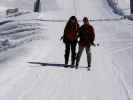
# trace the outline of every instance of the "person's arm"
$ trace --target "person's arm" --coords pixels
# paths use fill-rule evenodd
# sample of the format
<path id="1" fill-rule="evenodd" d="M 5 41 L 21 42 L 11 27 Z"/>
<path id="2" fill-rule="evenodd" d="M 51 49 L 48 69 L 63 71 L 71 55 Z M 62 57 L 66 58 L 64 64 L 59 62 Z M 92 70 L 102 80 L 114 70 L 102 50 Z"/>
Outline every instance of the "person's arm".
<path id="1" fill-rule="evenodd" d="M 64 29 L 64 32 L 62 37 L 61 35 L 60 41 L 63 40 L 67 31 L 67 24 Z"/>
<path id="2" fill-rule="evenodd" d="M 92 31 L 93 35 L 93 43 L 95 39 L 95 31 L 93 27 L 92 28 L 93 33 Z"/>
<path id="3" fill-rule="evenodd" d="M 94 47 L 95 45 L 94 41 L 95 39 L 95 31 L 93 27 L 94 26 L 91 26 L 92 30 L 91 35 L 92 33 L 92 38 L 91 43 Z"/>

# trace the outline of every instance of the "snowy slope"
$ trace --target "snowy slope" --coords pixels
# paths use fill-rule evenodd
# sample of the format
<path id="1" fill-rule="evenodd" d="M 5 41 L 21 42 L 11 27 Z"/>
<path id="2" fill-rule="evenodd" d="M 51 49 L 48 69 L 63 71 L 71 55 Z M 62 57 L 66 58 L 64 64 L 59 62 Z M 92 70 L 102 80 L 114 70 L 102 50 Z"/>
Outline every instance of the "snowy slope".
<path id="1" fill-rule="evenodd" d="M 17 47 L 1 53 L 0 56 L 5 59 L 1 60 L 0 67 L 1 65 L 0 76 L 0 99 L 5 100 L 68 100 L 129 100 L 133 100 L 132 72 L 132 68 L 133 63 L 131 63 L 132 55 L 132 46 L 133 34 L 131 33 L 133 23 L 127 20 L 117 21 L 95 21 L 89 23 L 93 24 L 96 30 L 96 43 L 100 43 L 100 46 L 96 48 L 92 47 L 92 59 L 93 57 L 92 65 L 92 69 L 89 73 L 83 67 L 77 70 L 68 68 L 69 69 L 55 67 L 55 68 L 51 66 L 47 67 L 36 65 L 31 65 L 26 62 L 33 61 L 47 62 L 58 63 L 63 63 L 64 61 L 63 54 L 64 56 L 64 44 L 59 40 L 62 35 L 63 29 L 66 22 L 51 22 L 43 21 L 45 19 L 52 19 L 54 20 L 63 19 L 67 20 L 70 15 L 76 15 L 80 21 L 83 16 L 87 16 L 91 19 L 112 18 L 119 18 L 119 16 L 114 14 L 108 5 L 106 0 L 62 0 L 56 0 L 55 4 L 57 4 L 54 9 L 49 8 L 49 10 L 42 9 L 42 13 L 37 17 L 33 14 L 15 18 L 15 21 L 7 24 L 0 26 L 1 32 L 0 34 L 4 34 L 6 38 L 14 39 L 14 40 L 18 39 L 19 41 L 23 38 L 26 39 L 30 33 L 23 31 L 28 28 L 31 28 L 29 29 L 41 27 L 41 30 L 31 30 L 36 33 L 41 33 L 38 41 L 26 42 L 26 44 Z M 84 52 L 80 65 L 86 66 L 86 57 Z M 30 20 L 40 18 L 39 25 L 37 21 Z M 18 30 L 23 30 L 21 35 L 18 32 Z M 34 35 L 32 33 L 30 38 L 33 39 Z M 46 1 L 50 6 L 51 1 Z M 14 28 L 10 30 L 11 26 Z M 14 34 L 8 34 L 12 32 Z M 38 37 L 38 34 L 34 37 Z M 44 5 L 45 2 L 41 4 Z M 23 21 L 26 19 L 28 21 Z"/>
<path id="2" fill-rule="evenodd" d="M 129 10 L 130 8 L 130 0 L 118 0 L 118 6 L 124 10 Z"/>
<path id="3" fill-rule="evenodd" d="M 36 35 L 36 33 L 40 32 L 41 28 L 41 23 L 38 21 L 34 20 L 36 17 L 35 13 L 34 15 L 32 14 L 25 14 L 27 15 L 22 15 L 17 17 L 16 19 L 16 17 L 6 18 L 1 19 L 0 26 L 0 51 L 1 51 L 5 50 L 9 48 L 13 48 L 20 45 L 24 43 L 26 43 L 26 41 L 31 41 L 34 35 Z M 25 17 L 27 18 L 22 18 Z M 30 18 L 32 17 L 33 19 Z"/>
<path id="4" fill-rule="evenodd" d="M 111 6 L 114 10 L 114 12 L 115 12 L 121 15 L 130 15 L 130 0 L 107 0 Z"/>
<path id="5" fill-rule="evenodd" d="M 20 8 L 22 10 L 26 10 L 30 11 L 33 10 L 34 1 L 36 0 L 20 0 L 22 1 L 14 0 L 1 0 L 0 2 L 2 2 L 0 4 L 1 8 L 0 6 L 1 10 L 3 8 L 7 9 L 10 8 L 8 9 L 15 8 Z"/>
<path id="6" fill-rule="evenodd" d="M 6 11 L 7 9 L 11 9 L 18 8 L 18 12 L 17 13 L 33 12 L 34 6 L 34 2 L 35 4 L 36 0 L 1 0 L 0 3 L 0 19 L 2 16 L 2 18 L 6 16 L 7 18 Z M 55 0 L 41 0 L 41 3 L 44 5 L 41 5 L 41 11 L 45 12 L 53 10 L 55 10 L 60 9 L 57 7 L 59 7 Z"/>

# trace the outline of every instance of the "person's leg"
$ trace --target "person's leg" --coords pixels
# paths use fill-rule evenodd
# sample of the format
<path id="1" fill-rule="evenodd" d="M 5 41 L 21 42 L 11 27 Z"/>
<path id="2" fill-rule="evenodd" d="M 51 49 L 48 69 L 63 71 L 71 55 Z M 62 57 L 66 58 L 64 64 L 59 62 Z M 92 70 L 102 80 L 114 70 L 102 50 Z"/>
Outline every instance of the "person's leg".
<path id="1" fill-rule="evenodd" d="M 89 46 L 87 47 L 86 48 L 87 60 L 88 64 L 88 68 L 92 67 L 91 66 L 91 55 L 90 46 Z"/>
<path id="2" fill-rule="evenodd" d="M 70 50 L 70 43 L 65 43 L 65 56 L 64 54 L 65 60 L 65 65 L 69 64 L 68 63 Z"/>
<path id="3" fill-rule="evenodd" d="M 83 51 L 84 47 L 79 46 L 78 52 L 76 60 L 76 68 L 78 68 L 79 62 Z"/>
<path id="4" fill-rule="evenodd" d="M 72 51 L 71 58 L 71 65 L 74 65 L 75 64 L 76 54 L 76 44 L 78 43 L 75 42 L 71 44 L 71 53 Z"/>

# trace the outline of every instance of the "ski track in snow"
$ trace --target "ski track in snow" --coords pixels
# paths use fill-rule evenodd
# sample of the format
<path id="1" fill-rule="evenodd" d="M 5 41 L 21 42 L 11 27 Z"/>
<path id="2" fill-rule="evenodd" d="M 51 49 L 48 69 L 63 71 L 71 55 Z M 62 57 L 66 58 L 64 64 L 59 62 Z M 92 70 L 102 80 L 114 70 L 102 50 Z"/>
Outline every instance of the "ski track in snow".
<path id="1" fill-rule="evenodd" d="M 60 39 L 63 33 L 64 25 L 65 27 L 66 22 L 49 22 L 33 20 L 29 20 L 29 18 L 35 19 L 39 18 L 42 20 L 47 18 L 52 19 L 58 20 L 67 19 L 72 15 L 76 15 L 79 20 L 82 20 L 83 16 L 87 16 L 91 19 L 106 18 L 113 18 L 119 16 L 114 14 L 113 13 L 107 4 L 106 0 L 96 1 L 98 0 L 73 0 L 73 2 L 70 0 L 57 0 L 55 3 L 56 4 L 55 8 L 42 13 L 36 18 L 33 13 L 25 15 L 17 16 L 15 21 L 14 17 L 0 22 L 0 39 L 4 40 L 8 39 L 10 44 L 12 48 L 6 47 L 0 54 L 0 99 L 3 100 L 67 100 L 133 100 L 132 71 L 132 63 L 133 35 L 131 32 L 133 23 L 127 20 L 116 21 L 108 22 L 89 22 L 95 27 L 96 31 L 96 43 L 100 43 L 100 47 L 92 47 L 92 69 L 89 73 L 86 69 L 77 69 L 79 70 L 54 67 L 56 68 L 45 67 L 37 65 L 33 65 L 26 63 L 33 61 L 60 63 L 64 62 L 64 45 Z M 80 62 L 80 66 L 86 66 L 86 56 L 84 51 Z M 49 5 L 54 4 L 50 1 L 46 1 Z M 13 43 L 9 41 L 15 41 Z M 27 19 L 25 18 L 27 15 Z M 80 21 L 80 25 L 82 24 Z"/>

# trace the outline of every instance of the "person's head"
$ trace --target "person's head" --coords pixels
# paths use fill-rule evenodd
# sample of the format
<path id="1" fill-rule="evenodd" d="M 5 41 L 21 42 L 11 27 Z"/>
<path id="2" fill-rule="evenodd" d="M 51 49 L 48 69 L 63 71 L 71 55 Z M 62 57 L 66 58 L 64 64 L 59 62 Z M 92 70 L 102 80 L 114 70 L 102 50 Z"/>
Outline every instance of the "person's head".
<path id="1" fill-rule="evenodd" d="M 84 24 L 89 24 L 89 21 L 87 17 L 84 17 L 83 20 Z"/>
<path id="2" fill-rule="evenodd" d="M 73 23 L 77 23 L 77 18 L 75 16 L 71 16 L 69 20 L 69 22 Z"/>

